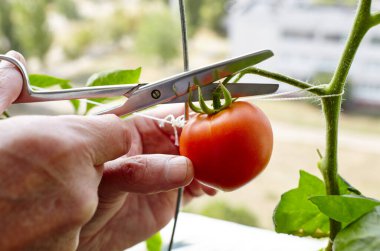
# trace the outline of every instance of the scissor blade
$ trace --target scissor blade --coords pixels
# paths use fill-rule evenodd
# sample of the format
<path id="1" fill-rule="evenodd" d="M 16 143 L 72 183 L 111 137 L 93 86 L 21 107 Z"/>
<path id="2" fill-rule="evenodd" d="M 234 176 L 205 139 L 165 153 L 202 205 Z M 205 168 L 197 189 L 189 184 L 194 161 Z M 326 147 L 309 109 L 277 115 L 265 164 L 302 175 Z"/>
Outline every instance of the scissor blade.
<path id="1" fill-rule="evenodd" d="M 188 93 L 189 88 L 194 89 L 197 85 L 202 87 L 240 71 L 248 67 L 261 62 L 273 56 L 272 52 L 268 50 L 257 52 L 227 60 L 211 65 L 198 69 L 189 71 L 145 86 L 136 91 L 129 96 L 127 101 L 123 105 L 107 111 L 101 112 L 101 114 L 115 114 L 120 116 L 144 109 L 159 104 L 168 103 L 175 99 Z"/>
<path id="2" fill-rule="evenodd" d="M 261 95 L 273 93 L 277 91 L 280 85 L 276 84 L 271 84 L 249 83 L 233 83 L 226 85 L 226 87 L 234 98 Z M 206 86 L 201 89 L 203 96 L 205 100 L 212 100 L 212 94 L 218 86 L 220 84 L 214 83 Z M 167 103 L 177 103 L 186 102 L 188 99 L 188 94 L 187 94 L 180 97 L 178 97 Z M 198 90 L 194 90 L 192 101 L 198 101 Z"/>

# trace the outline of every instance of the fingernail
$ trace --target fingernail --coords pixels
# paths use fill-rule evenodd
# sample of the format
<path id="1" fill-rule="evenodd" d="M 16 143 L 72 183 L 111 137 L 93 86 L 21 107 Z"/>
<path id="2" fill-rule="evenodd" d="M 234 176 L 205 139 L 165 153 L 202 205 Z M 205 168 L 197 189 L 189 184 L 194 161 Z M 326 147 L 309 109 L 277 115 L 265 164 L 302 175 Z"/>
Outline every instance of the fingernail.
<path id="1" fill-rule="evenodd" d="M 168 181 L 168 182 L 178 184 L 182 183 L 186 180 L 188 168 L 188 163 L 186 158 L 181 156 L 177 157 L 175 157 L 170 159 L 168 162 L 168 167 L 166 171 L 166 177 Z"/>

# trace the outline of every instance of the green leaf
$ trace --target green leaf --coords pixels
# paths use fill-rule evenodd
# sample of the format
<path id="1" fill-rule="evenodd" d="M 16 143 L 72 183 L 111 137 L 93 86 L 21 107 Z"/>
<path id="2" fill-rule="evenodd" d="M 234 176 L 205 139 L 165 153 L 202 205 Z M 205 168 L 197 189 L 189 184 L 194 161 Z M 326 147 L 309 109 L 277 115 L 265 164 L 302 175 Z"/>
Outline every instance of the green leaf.
<path id="1" fill-rule="evenodd" d="M 86 86 L 99 86 L 114 85 L 133 84 L 138 83 L 140 78 L 141 72 L 141 67 L 133 70 L 116 70 L 97 73 L 92 75 L 88 80 Z M 105 103 L 114 100 L 114 98 L 97 98 L 95 99 L 88 99 L 98 103 Z M 87 103 L 86 113 L 97 105 Z"/>
<path id="2" fill-rule="evenodd" d="M 46 75 L 38 74 L 31 74 L 29 75 L 30 83 L 31 85 L 36 87 L 43 88 L 47 88 L 55 86 L 59 86 L 63 89 L 71 88 L 70 81 L 70 80 L 63 79 L 50 76 Z"/>
<path id="3" fill-rule="evenodd" d="M 300 236 L 311 236 L 316 238 L 327 237 L 329 234 L 329 221 L 328 217 L 321 213 L 317 206 L 312 203 L 309 199 L 310 196 L 325 195 L 325 187 L 323 181 L 316 177 L 306 172 L 301 170 L 299 184 L 298 188 L 289 191 L 282 195 L 281 199 L 274 212 L 273 218 L 276 232 L 290 234 Z"/>
<path id="4" fill-rule="evenodd" d="M 316 196 L 309 199 L 320 209 L 320 211 L 327 216 L 337 221 L 348 224 L 356 220 L 360 217 L 369 212 L 376 206 L 380 205 L 379 201 L 361 196 L 353 195 L 330 195 L 326 196 Z"/>
<path id="5" fill-rule="evenodd" d="M 152 236 L 147 240 L 146 241 L 146 247 L 148 251 L 161 251 L 162 249 L 162 242 L 163 244 L 162 238 L 160 233 L 158 232 Z"/>
<path id="6" fill-rule="evenodd" d="M 336 251 L 375 251 L 380 250 L 380 212 L 380 208 L 378 205 L 370 212 L 363 216 L 359 219 L 346 227 L 346 228 L 339 232 L 334 241 L 333 249 Z"/>
<path id="7" fill-rule="evenodd" d="M 94 74 L 88 79 L 86 86 L 95 86 L 116 85 L 138 83 L 141 73 L 141 67 L 133 70 L 119 70 L 107 71 Z"/>
<path id="8" fill-rule="evenodd" d="M 361 195 L 361 192 L 346 181 L 343 177 L 339 176 L 338 182 L 340 194 L 350 194 Z"/>
<path id="9" fill-rule="evenodd" d="M 58 86 L 62 89 L 69 89 L 73 87 L 70 83 L 71 81 L 69 80 L 58 78 L 51 76 L 40 74 L 31 74 L 30 76 L 29 74 L 30 84 L 33 86 L 31 87 L 48 88 Z M 80 104 L 80 100 L 70 100 L 76 114 L 78 112 Z"/>

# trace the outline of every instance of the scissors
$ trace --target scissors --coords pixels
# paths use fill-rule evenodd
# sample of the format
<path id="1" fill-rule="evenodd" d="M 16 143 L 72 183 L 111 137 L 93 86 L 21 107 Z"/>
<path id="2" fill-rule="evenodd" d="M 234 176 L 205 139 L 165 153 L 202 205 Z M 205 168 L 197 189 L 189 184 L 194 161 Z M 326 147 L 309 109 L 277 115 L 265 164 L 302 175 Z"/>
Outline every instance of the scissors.
<path id="1" fill-rule="evenodd" d="M 36 91 L 32 89 L 29 79 L 27 71 L 23 64 L 16 59 L 5 55 L 0 55 L 0 60 L 5 60 L 13 64 L 20 70 L 23 80 L 23 87 L 21 93 L 14 103 L 26 103 L 65 100 L 112 97 L 123 96 L 127 97 L 126 103 L 100 112 L 97 114 L 114 114 L 118 116 L 127 115 L 144 109 L 159 104 L 183 102 L 187 100 L 187 97 L 190 91 L 196 90 L 198 86 L 202 88 L 202 93 L 206 98 L 210 98 L 212 93 L 218 85 L 215 82 L 231 75 L 251 66 L 259 63 L 273 56 L 272 50 L 263 50 L 227 60 L 204 67 L 186 72 L 161 80 L 148 84 L 143 84 L 139 83 L 133 84 L 76 88 L 52 91 Z M 248 84 L 236 83 L 227 86 L 233 97 L 261 95 L 276 92 L 279 86 L 278 84 L 262 84 L 256 83 Z"/>

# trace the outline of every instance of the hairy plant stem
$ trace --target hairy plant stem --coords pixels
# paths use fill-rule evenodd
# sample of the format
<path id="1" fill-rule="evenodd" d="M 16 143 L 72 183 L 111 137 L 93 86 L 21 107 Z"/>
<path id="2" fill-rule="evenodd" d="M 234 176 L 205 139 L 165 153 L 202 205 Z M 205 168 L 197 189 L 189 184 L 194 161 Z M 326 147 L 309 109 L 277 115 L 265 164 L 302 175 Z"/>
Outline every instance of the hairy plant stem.
<path id="1" fill-rule="evenodd" d="M 342 96 L 337 96 L 339 97 L 322 98 L 322 104 L 323 112 L 325 117 L 326 131 L 326 139 L 325 154 L 320 163 L 319 167 L 322 173 L 325 182 L 326 192 L 329 195 L 339 195 L 338 174 L 338 138 L 339 118 L 341 106 Z M 333 241 L 339 232 L 341 228 L 341 223 L 334 220 L 330 218 L 330 233 L 329 242 L 326 250 L 330 251 L 332 248 Z"/>
<path id="2" fill-rule="evenodd" d="M 293 86 L 297 87 L 301 89 L 306 89 L 311 88 L 314 86 L 306 82 L 301 81 L 285 75 L 278 73 L 265 70 L 253 67 L 251 67 L 241 72 L 238 77 L 234 82 L 236 82 L 240 80 L 245 74 L 252 74 L 257 75 L 275 80 L 282 82 L 287 83 Z M 317 95 L 322 95 L 326 94 L 324 89 L 320 88 L 313 88 L 315 89 L 310 89 L 309 92 L 314 94 Z"/>
<path id="3" fill-rule="evenodd" d="M 338 174 L 338 138 L 339 122 L 342 100 L 342 96 L 337 96 L 335 97 L 330 97 L 322 98 L 322 106 L 325 118 L 326 128 L 326 142 L 325 155 L 320 163 L 320 167 L 325 183 L 327 195 L 339 195 Z M 326 88 L 326 92 L 328 95 L 335 94 L 340 94 L 343 92 L 349 71 L 353 62 L 354 58 L 362 40 L 367 32 L 372 26 L 371 17 L 371 0 L 360 0 L 353 26 L 347 41 L 341 58 L 330 83 Z M 328 245 L 325 251 L 331 251 L 333 247 L 333 241 L 341 229 L 341 223 L 330 218 L 330 236 Z"/>

